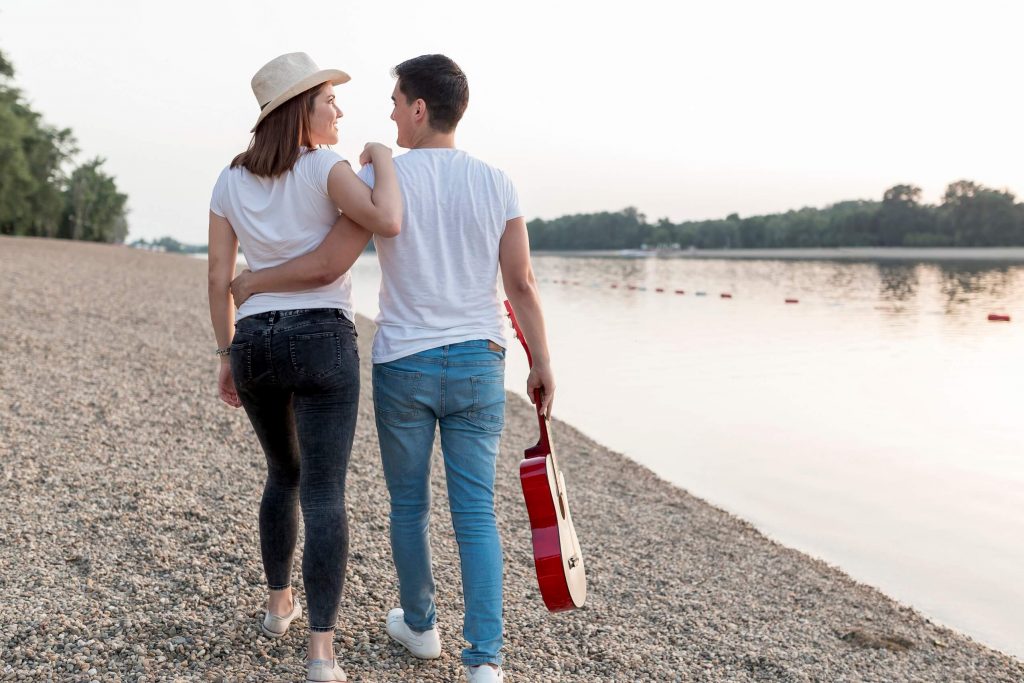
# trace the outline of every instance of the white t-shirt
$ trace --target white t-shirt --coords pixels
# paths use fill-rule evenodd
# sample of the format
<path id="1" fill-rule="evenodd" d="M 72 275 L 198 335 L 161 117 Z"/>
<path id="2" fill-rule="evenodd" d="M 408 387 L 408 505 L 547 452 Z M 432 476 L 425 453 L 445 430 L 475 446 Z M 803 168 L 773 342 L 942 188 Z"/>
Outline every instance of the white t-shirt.
<path id="1" fill-rule="evenodd" d="M 213 190 L 210 209 L 228 220 L 237 236 L 249 268 L 255 270 L 276 266 L 314 250 L 325 238 L 338 216 L 338 211 L 327 191 L 328 176 L 334 165 L 345 160 L 336 152 L 326 149 L 313 149 L 302 154 L 290 171 L 275 178 L 258 177 L 241 167 L 225 168 L 221 173 Z M 295 292 L 254 294 L 236 312 L 236 319 L 267 311 L 315 308 L 341 308 L 349 319 L 353 319 L 350 277 L 347 273 L 333 283 L 318 288 Z"/>
<path id="2" fill-rule="evenodd" d="M 457 149 L 412 149 L 394 160 L 404 204 L 404 218 L 401 233 L 393 238 L 374 238 L 382 275 L 372 360 L 374 364 L 384 363 L 439 346 L 484 338 L 507 347 L 504 331 L 504 312 L 498 299 L 497 286 L 499 243 L 508 220 L 522 216 L 515 186 L 503 172 Z M 374 180 L 372 166 L 367 165 L 359 174 L 372 187 Z"/>

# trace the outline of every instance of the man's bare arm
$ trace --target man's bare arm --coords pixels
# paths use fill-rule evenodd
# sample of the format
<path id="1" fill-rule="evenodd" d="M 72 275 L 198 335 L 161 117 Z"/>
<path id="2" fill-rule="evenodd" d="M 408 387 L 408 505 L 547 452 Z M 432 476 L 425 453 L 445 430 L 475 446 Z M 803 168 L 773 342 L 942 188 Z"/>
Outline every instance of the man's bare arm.
<path id="1" fill-rule="evenodd" d="M 290 292 L 311 289 L 332 283 L 350 269 L 373 235 L 345 216 L 340 216 L 321 244 L 313 251 L 278 266 L 257 271 L 245 271 L 231 282 L 236 305 L 240 306 L 250 295 L 263 292 Z"/>
<path id="2" fill-rule="evenodd" d="M 499 259 L 504 289 L 531 351 L 533 366 L 527 380 L 527 393 L 531 400 L 536 389 L 541 389 L 541 409 L 550 418 L 555 387 L 541 303 L 530 259 L 529 242 L 525 219 L 520 217 L 508 221 L 499 246 Z"/>

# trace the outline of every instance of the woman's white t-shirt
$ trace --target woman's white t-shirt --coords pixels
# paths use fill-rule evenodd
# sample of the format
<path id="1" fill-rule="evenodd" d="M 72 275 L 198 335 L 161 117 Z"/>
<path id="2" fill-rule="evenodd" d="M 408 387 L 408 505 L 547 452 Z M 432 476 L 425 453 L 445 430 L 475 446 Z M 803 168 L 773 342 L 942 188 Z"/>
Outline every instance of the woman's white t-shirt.
<path id="1" fill-rule="evenodd" d="M 213 189 L 210 210 L 227 219 L 236 234 L 249 268 L 254 271 L 278 265 L 313 251 L 324 239 L 339 215 L 338 209 L 328 195 L 328 176 L 335 164 L 346 161 L 338 153 L 327 149 L 311 149 L 303 152 L 291 170 L 275 178 L 257 177 L 242 167 L 224 168 Z M 350 276 L 346 273 L 333 283 L 318 288 L 295 292 L 254 294 L 237 310 L 236 319 L 267 311 L 322 308 L 342 309 L 349 319 L 353 319 Z"/>

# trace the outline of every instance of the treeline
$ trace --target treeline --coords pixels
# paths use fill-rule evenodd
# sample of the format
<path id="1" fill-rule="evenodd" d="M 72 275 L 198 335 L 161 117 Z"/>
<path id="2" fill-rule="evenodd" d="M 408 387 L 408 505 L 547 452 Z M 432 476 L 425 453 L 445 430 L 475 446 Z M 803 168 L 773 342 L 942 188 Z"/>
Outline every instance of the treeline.
<path id="1" fill-rule="evenodd" d="M 921 203 L 921 189 L 912 185 L 897 185 L 886 191 L 881 201 L 844 201 L 822 209 L 806 208 L 783 213 L 740 218 L 736 213 L 720 220 L 691 221 L 675 224 L 665 219 L 649 224 L 644 215 L 632 207 L 616 213 L 576 214 L 548 221 L 536 219 L 528 223 L 531 247 L 539 250 L 634 249 L 663 247 L 712 249 L 731 248 L 792 248 L 893 246 L 916 247 L 939 247 L 1024 246 L 1024 204 L 1016 203 L 1014 195 L 1008 191 L 992 189 L 968 180 L 960 180 L 948 186 L 940 204 L 930 205 Z"/>
<path id="2" fill-rule="evenodd" d="M 131 247 L 165 252 L 190 254 L 195 253 L 208 253 L 208 245 L 196 245 L 183 243 L 169 236 L 165 236 L 157 239 L 147 240 L 143 238 L 138 239 L 130 244 Z"/>
<path id="3" fill-rule="evenodd" d="M 72 160 L 78 151 L 71 129 L 57 129 L 44 122 L 40 114 L 34 111 L 24 99 L 20 90 L 13 85 L 14 68 L 0 51 L 0 234 L 65 238 L 105 242 L 123 242 L 128 232 L 126 213 L 127 196 L 118 191 L 114 178 L 102 171 L 103 159 L 98 157 L 75 167 Z"/>

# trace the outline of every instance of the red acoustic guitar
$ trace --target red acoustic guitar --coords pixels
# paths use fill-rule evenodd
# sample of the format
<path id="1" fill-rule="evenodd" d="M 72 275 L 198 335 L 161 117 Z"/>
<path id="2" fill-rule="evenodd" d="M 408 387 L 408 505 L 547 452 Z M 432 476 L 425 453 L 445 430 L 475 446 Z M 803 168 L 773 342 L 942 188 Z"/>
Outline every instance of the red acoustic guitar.
<path id="1" fill-rule="evenodd" d="M 520 465 L 520 477 L 531 526 L 534 557 L 540 591 L 546 607 L 552 612 L 565 611 L 581 607 L 586 600 L 586 578 L 583 556 L 571 518 L 563 474 L 559 470 L 549 435 L 548 421 L 541 408 L 540 390 L 535 390 L 533 398 L 538 417 L 540 437 L 536 445 L 525 450 L 525 456 Z M 506 299 L 504 303 L 517 337 L 524 347 L 529 365 L 532 369 L 532 355 L 510 304 Z"/>

